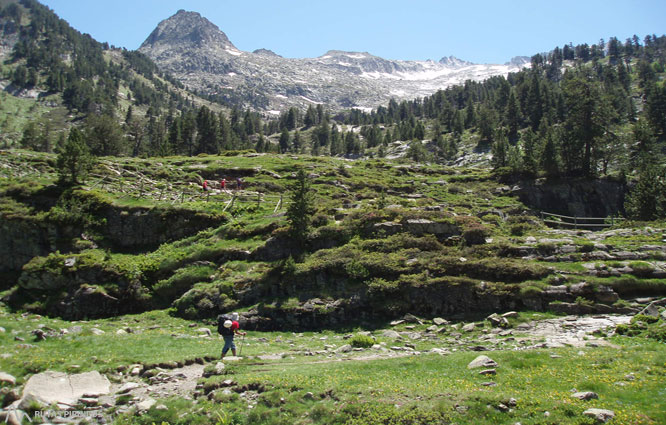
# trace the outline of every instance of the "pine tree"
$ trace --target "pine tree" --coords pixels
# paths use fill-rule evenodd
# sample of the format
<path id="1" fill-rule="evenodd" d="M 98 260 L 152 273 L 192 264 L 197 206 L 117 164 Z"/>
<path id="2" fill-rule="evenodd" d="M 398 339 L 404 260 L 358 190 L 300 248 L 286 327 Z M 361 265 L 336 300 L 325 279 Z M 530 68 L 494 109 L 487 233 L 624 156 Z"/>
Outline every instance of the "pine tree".
<path id="1" fill-rule="evenodd" d="M 308 177 L 303 169 L 299 169 L 296 175 L 296 180 L 291 189 L 290 202 L 286 213 L 287 219 L 290 225 L 290 233 L 296 241 L 303 243 L 306 239 L 312 216 L 315 212 L 314 203 L 314 198 Z"/>
<path id="2" fill-rule="evenodd" d="M 508 137 L 510 141 L 515 141 L 518 136 L 518 131 L 520 127 L 521 116 L 520 113 L 520 106 L 513 90 L 510 93 L 507 103 L 505 113 L 505 122 L 508 128 Z"/>
<path id="3" fill-rule="evenodd" d="M 638 180 L 627 197 L 625 204 L 625 208 L 629 217 L 634 219 L 650 221 L 666 217 L 666 170 L 654 164 L 648 164 L 641 169 Z"/>
<path id="4" fill-rule="evenodd" d="M 557 177 L 560 172 L 560 162 L 557 144 L 555 140 L 557 136 L 553 134 L 553 130 L 549 130 L 546 134 L 546 137 L 544 147 L 540 161 L 541 168 L 543 169 L 548 177 Z"/>
<path id="5" fill-rule="evenodd" d="M 80 178 L 84 178 L 88 171 L 92 168 L 93 160 L 89 149 L 84 140 L 83 134 L 76 128 L 72 128 L 68 137 L 57 156 L 56 166 L 62 182 L 68 184 L 77 184 Z"/>
<path id="6" fill-rule="evenodd" d="M 495 140 L 491 147 L 492 158 L 491 163 L 494 169 L 505 167 L 508 165 L 509 144 L 505 133 L 502 129 L 496 130 Z"/>
<path id="7" fill-rule="evenodd" d="M 279 141 L 280 151 L 281 153 L 285 153 L 289 150 L 291 146 L 290 137 L 289 131 L 285 128 L 281 131 L 281 135 Z"/>

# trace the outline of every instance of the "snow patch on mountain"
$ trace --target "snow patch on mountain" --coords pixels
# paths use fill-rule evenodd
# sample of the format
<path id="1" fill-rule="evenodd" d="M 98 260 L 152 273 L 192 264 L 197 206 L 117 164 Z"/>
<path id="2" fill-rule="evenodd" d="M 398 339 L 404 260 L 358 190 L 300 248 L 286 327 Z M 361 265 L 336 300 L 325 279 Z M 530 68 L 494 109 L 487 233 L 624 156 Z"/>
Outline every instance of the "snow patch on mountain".
<path id="1" fill-rule="evenodd" d="M 324 104 L 333 109 L 361 108 L 365 110 L 386 104 L 391 98 L 410 99 L 427 96 L 454 84 L 460 84 L 469 79 L 477 81 L 519 70 L 525 63 L 520 59 L 504 65 L 478 65 L 450 56 L 437 61 L 411 61 L 389 60 L 364 52 L 350 52 L 331 50 L 319 57 L 302 59 L 284 58 L 267 49 L 258 49 L 251 53 L 238 50 L 220 29 L 197 13 L 182 11 L 161 22 L 141 46 L 139 50 L 155 61 L 160 68 L 172 74 L 188 87 L 205 92 L 219 92 L 225 90 L 244 107 L 273 112 L 294 106 L 302 108 L 312 104 Z"/>

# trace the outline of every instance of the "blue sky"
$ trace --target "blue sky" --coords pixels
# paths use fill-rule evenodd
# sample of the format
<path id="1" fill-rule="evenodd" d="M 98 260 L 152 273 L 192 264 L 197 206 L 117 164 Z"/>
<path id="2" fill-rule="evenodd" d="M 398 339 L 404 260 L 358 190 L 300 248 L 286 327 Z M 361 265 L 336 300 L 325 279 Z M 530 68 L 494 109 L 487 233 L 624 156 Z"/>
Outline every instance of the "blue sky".
<path id="1" fill-rule="evenodd" d="M 238 48 L 247 52 L 264 47 L 288 58 L 322 56 L 328 50 L 364 51 L 389 59 L 423 60 L 452 55 L 475 63 L 504 63 L 514 56 L 536 54 L 566 44 L 596 43 L 601 38 L 617 37 L 622 41 L 636 33 L 642 40 L 646 34 L 663 35 L 666 31 L 666 1 L 640 0 L 531 0 L 457 0 L 340 0 L 332 1 L 310 0 L 117 0 L 111 1 L 89 0 L 40 0 L 79 31 L 90 34 L 99 41 L 133 50 L 138 48 L 160 21 L 171 16 L 181 9 L 199 12 L 221 29 Z"/>

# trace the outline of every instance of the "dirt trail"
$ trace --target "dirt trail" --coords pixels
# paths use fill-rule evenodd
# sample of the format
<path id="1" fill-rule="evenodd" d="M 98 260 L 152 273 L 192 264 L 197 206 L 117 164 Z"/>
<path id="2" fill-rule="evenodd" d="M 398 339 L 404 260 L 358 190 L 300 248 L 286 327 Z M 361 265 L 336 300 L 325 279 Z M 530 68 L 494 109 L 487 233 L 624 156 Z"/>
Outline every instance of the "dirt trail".
<path id="1" fill-rule="evenodd" d="M 607 329 L 622 323 L 628 323 L 632 316 L 610 315 L 586 317 L 570 316 L 560 318 L 537 321 L 522 324 L 513 329 L 519 339 L 535 343 L 513 348 L 519 350 L 543 348 L 552 348 L 568 346 L 581 347 L 587 346 L 610 345 L 604 338 L 592 335 L 594 332 Z M 203 374 L 205 365 L 194 364 L 171 370 L 162 372 L 150 378 L 151 384 L 136 381 L 139 386 L 126 392 L 138 400 L 156 399 L 177 396 L 191 398 L 197 389 L 197 383 Z M 257 356 L 257 361 L 241 364 L 250 367 L 249 372 L 262 372 L 277 367 L 310 364 L 321 364 L 352 361 L 368 361 L 404 357 L 421 354 L 417 351 L 396 351 L 384 349 L 380 351 L 360 353 L 351 352 L 342 357 L 330 357 L 303 362 L 281 361 L 283 357 L 279 355 Z M 229 357 L 224 360 L 228 364 L 241 359 Z M 114 385 L 114 391 L 118 391 L 126 382 Z"/>

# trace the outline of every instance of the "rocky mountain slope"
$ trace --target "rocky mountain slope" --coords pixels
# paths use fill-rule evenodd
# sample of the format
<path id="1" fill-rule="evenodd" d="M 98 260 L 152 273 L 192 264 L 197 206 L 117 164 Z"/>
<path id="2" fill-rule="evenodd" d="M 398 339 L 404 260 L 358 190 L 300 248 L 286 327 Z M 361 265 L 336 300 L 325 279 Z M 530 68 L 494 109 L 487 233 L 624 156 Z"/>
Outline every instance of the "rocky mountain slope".
<path id="1" fill-rule="evenodd" d="M 474 64 L 452 57 L 444 57 L 439 62 L 387 60 L 364 52 L 347 52 L 332 50 L 320 57 L 299 59 L 284 58 L 266 49 L 260 49 L 251 53 L 238 50 L 220 29 L 198 13 L 181 10 L 173 16 L 161 22 L 139 49 L 155 61 L 162 69 L 171 73 L 190 88 L 210 94 L 218 94 L 249 106 L 267 111 L 279 111 L 291 106 L 303 107 L 313 103 L 323 103 L 332 108 L 372 108 L 386 103 L 390 98 L 409 99 L 429 95 L 438 90 L 468 80 L 480 80 L 518 70 L 525 62 L 521 60 L 504 65 Z"/>

